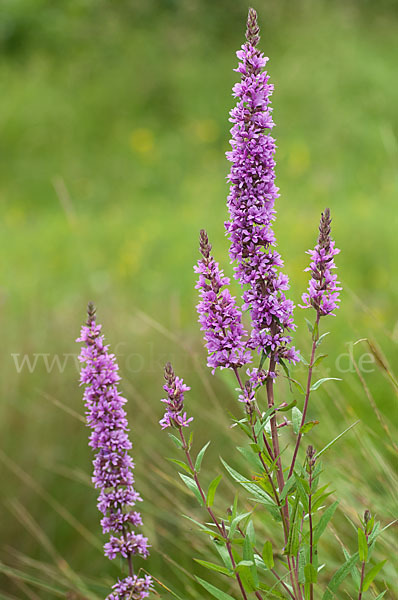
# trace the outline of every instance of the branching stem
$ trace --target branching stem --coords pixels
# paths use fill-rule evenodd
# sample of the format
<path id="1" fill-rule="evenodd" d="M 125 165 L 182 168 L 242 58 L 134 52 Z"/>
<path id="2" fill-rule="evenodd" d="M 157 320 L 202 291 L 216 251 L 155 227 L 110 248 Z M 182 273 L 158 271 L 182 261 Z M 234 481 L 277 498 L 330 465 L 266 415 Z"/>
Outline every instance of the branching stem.
<path id="1" fill-rule="evenodd" d="M 236 563 L 232 551 L 232 547 L 223 522 L 220 524 L 211 507 L 207 506 L 206 500 L 206 496 L 200 483 L 190 454 L 190 450 L 181 427 L 179 427 L 179 432 L 185 454 L 190 468 L 192 472 L 195 483 L 208 513 L 213 522 L 217 528 L 218 532 L 225 542 L 226 546 L 231 562 L 232 567 L 242 595 L 244 600 L 248 600 L 248 598 L 240 576 L 236 569 Z M 262 600 L 261 594 L 257 599 Z"/>
<path id="2" fill-rule="evenodd" d="M 314 331 L 315 331 L 312 347 L 311 357 L 309 366 L 307 382 L 306 392 L 303 411 L 300 426 L 300 430 L 305 423 L 311 390 L 311 386 L 313 369 L 317 342 L 319 338 L 319 322 L 321 314 L 318 309 L 317 313 L 317 317 Z M 302 437 L 302 433 L 299 431 L 296 443 L 289 472 L 288 479 L 293 473 L 295 464 L 300 444 Z"/>

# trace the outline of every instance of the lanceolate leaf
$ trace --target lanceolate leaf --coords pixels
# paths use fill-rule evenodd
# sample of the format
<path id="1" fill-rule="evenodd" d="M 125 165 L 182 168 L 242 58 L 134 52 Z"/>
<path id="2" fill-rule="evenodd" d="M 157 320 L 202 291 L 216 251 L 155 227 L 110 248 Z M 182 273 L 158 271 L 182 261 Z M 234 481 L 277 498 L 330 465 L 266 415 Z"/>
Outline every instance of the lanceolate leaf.
<path id="1" fill-rule="evenodd" d="M 368 590 L 370 585 L 384 565 L 387 561 L 388 560 L 383 560 L 383 561 L 374 566 L 365 577 L 363 582 L 362 591 L 365 592 Z"/>
<path id="2" fill-rule="evenodd" d="M 309 421 L 304 424 L 300 429 L 300 433 L 303 434 L 305 434 L 309 432 L 312 428 L 318 424 L 319 424 L 319 421 L 313 420 L 315 421 Z"/>
<path id="3" fill-rule="evenodd" d="M 213 480 L 210 484 L 207 495 L 206 504 L 209 508 L 213 505 L 215 494 L 218 486 L 222 478 L 221 474 L 214 479 Z"/>
<path id="4" fill-rule="evenodd" d="M 221 461 L 228 472 L 233 479 L 239 483 L 242 487 L 248 491 L 254 496 L 254 500 L 266 506 L 276 520 L 280 521 L 280 516 L 279 509 L 277 505 L 269 495 L 264 491 L 261 488 L 258 484 L 251 481 L 235 470 L 231 467 L 221 458 Z"/>
<path id="5" fill-rule="evenodd" d="M 359 554 L 356 553 L 346 561 L 336 572 L 333 576 L 321 600 L 331 600 L 335 597 L 335 593 L 338 589 L 341 584 L 355 566 L 359 558 Z"/>
<path id="6" fill-rule="evenodd" d="M 292 416 L 293 432 L 297 435 L 299 432 L 301 422 L 302 418 L 302 414 L 300 410 L 296 407 L 292 407 Z"/>
<path id="7" fill-rule="evenodd" d="M 306 318 L 305 319 L 309 332 L 310 330 L 310 333 L 313 333 L 314 329 L 314 327 L 312 323 Z"/>
<path id="8" fill-rule="evenodd" d="M 366 537 L 364 531 L 360 528 L 358 528 L 358 546 L 359 558 L 361 562 L 366 562 L 368 557 L 368 546 Z"/>
<path id="9" fill-rule="evenodd" d="M 314 566 L 310 563 L 304 566 L 305 583 L 316 583 L 317 581 L 317 572 Z"/>
<path id="10" fill-rule="evenodd" d="M 328 355 L 325 354 L 317 356 L 313 364 L 313 367 L 319 366 L 324 359 L 327 358 Z"/>
<path id="11" fill-rule="evenodd" d="M 322 378 L 317 381 L 311 386 L 310 391 L 314 391 L 316 390 L 324 383 L 331 380 L 341 381 L 341 379 L 340 378 L 330 377 L 328 378 Z"/>
<path id="12" fill-rule="evenodd" d="M 185 515 L 182 515 L 183 517 L 192 522 L 202 530 L 203 532 L 208 534 L 214 538 L 218 535 L 216 531 L 211 529 L 210 525 L 203 524 L 197 521 L 189 516 Z"/>
<path id="13" fill-rule="evenodd" d="M 330 334 L 330 332 L 326 332 L 320 336 L 316 343 L 316 347 L 317 347 L 322 343 L 326 336 Z"/>
<path id="14" fill-rule="evenodd" d="M 218 600 L 234 600 L 234 598 L 228 594 L 220 590 L 211 584 L 207 582 L 196 576 L 195 579 L 214 597 Z"/>
<path id="15" fill-rule="evenodd" d="M 350 430 L 354 427 L 359 423 L 359 420 L 358 420 L 340 434 L 320 451 L 316 454 L 315 458 L 316 460 L 325 452 L 329 449 L 342 437 Z"/>
<path id="16" fill-rule="evenodd" d="M 247 512 L 236 516 L 232 521 L 230 527 L 230 538 L 232 538 L 236 530 L 237 526 L 242 520 L 251 515 L 251 512 Z"/>
<path id="17" fill-rule="evenodd" d="M 200 472 L 200 470 L 203 458 L 206 451 L 210 443 L 210 440 L 200 451 L 197 456 L 197 458 L 195 464 L 195 471 Z"/>
<path id="18" fill-rule="evenodd" d="M 326 509 L 326 510 L 322 516 L 314 531 L 314 544 L 317 544 L 327 525 L 331 519 L 338 505 L 338 500 Z"/>
<path id="19" fill-rule="evenodd" d="M 190 474 L 192 474 L 192 471 L 188 465 L 183 462 L 183 461 L 171 458 L 168 458 L 167 460 L 177 465 L 183 469 Z"/>
<path id="20" fill-rule="evenodd" d="M 180 476 L 183 481 L 189 490 L 193 492 L 196 497 L 201 505 L 203 505 L 203 500 L 195 482 L 192 478 L 185 475 L 181 473 L 179 473 Z"/>
<path id="21" fill-rule="evenodd" d="M 174 435 L 170 433 L 168 433 L 169 436 L 173 441 L 177 448 L 181 449 L 183 446 L 182 441 Z"/>
<path id="22" fill-rule="evenodd" d="M 253 585 L 254 589 L 258 588 L 259 583 L 257 574 L 257 570 L 255 562 L 253 549 L 252 544 L 248 535 L 246 535 L 244 543 L 243 552 L 243 558 L 247 561 L 251 561 L 252 565 L 250 568 L 250 580 Z"/>
<path id="23" fill-rule="evenodd" d="M 284 487 L 280 495 L 280 501 L 283 502 L 289 493 L 295 486 L 295 478 L 294 474 L 290 476 L 290 477 L 286 482 Z"/>
<path id="24" fill-rule="evenodd" d="M 267 541 L 264 545 L 262 555 L 265 564 L 268 569 L 272 569 L 274 566 L 273 552 L 272 545 L 271 541 Z"/>
<path id="25" fill-rule="evenodd" d="M 226 575 L 230 577 L 233 576 L 233 571 L 230 570 L 225 567 L 206 561 L 198 559 L 193 559 L 199 564 L 210 570 L 218 572 Z"/>

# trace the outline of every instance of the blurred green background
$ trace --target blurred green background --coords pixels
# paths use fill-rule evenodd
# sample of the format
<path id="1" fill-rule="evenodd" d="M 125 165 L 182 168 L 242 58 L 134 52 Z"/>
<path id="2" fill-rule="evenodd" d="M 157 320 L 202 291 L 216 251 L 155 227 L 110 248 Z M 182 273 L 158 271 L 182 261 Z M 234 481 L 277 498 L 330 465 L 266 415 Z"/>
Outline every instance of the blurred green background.
<path id="1" fill-rule="evenodd" d="M 213 377 L 207 370 L 195 310 L 196 297 L 193 264 L 197 261 L 198 229 L 207 228 L 218 260 L 230 274 L 224 231 L 228 142 L 232 87 L 237 78 L 235 52 L 243 42 L 248 4 L 242 0 L 68 0 L 0 0 L 0 77 L 3 91 L 0 102 L 0 209 L 1 403 L 0 408 L 1 598 L 103 598 L 122 566 L 103 558 L 95 493 L 90 484 L 91 463 L 75 358 L 77 337 L 88 299 L 95 302 L 109 342 L 118 354 L 134 444 L 137 486 L 146 500 L 142 507 L 145 529 L 153 546 L 151 558 L 143 566 L 186 599 L 204 597 L 191 575 L 207 576 L 192 557 L 211 559 L 214 550 L 180 515 L 201 516 L 165 456 L 177 456 L 167 435 L 159 431 L 162 366 L 170 358 L 191 388 L 188 410 L 195 416 L 196 449 L 209 439 L 214 440 L 207 456 L 205 483 L 220 470 L 219 454 L 239 465 L 232 448 L 242 441 L 238 432 L 230 430 L 226 409 L 238 413 L 233 380 L 224 372 Z M 342 251 L 337 261 L 343 289 L 341 310 L 322 327 L 333 331 L 325 343 L 330 362 L 320 370 L 345 380 L 314 395 L 310 414 L 321 422 L 307 440 L 320 448 L 357 419 L 361 421 L 328 456 L 326 477 L 343 501 L 322 547 L 329 575 L 344 560 L 339 539 L 353 553 L 359 515 L 368 507 L 386 525 L 396 516 L 396 475 L 393 441 L 397 418 L 396 399 L 388 373 L 393 366 L 398 338 L 396 258 L 397 126 L 398 87 L 396 73 L 398 9 L 396 1 L 258 0 L 256 4 L 262 32 L 261 47 L 270 58 L 277 153 L 277 182 L 281 190 L 275 229 L 296 304 L 306 285 L 307 248 L 314 246 L 320 211 L 331 207 L 336 241 Z M 386 599 L 398 597 L 393 562 L 389 562 L 368 595 L 374 597 L 387 587 Z M 296 345 L 305 354 L 310 347 L 302 310 L 296 309 Z M 381 539 L 375 558 L 394 555 L 394 526 Z M 225 476 L 216 506 L 223 511 L 233 500 L 233 489 Z M 258 511 L 258 527 L 264 538 L 278 539 L 269 521 Z M 373 340 L 378 361 L 365 342 L 352 346 L 361 337 Z M 347 581 L 345 598 L 354 597 L 353 582 Z M 360 378 L 348 354 L 353 348 Z M 282 383 L 281 395 L 290 393 Z M 171 597 L 159 586 L 162 597 Z"/>

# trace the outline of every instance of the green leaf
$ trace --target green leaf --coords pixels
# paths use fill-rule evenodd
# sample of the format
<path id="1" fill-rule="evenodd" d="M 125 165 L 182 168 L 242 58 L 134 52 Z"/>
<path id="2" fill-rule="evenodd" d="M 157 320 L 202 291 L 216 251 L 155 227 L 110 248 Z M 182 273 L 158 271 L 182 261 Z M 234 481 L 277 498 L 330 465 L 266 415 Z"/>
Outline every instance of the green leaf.
<path id="1" fill-rule="evenodd" d="M 192 478 L 185 475 L 181 473 L 179 473 L 179 475 L 189 490 L 193 492 L 196 497 L 201 505 L 203 505 L 203 500 L 201 495 L 195 482 Z"/>
<path id="2" fill-rule="evenodd" d="M 288 364 L 283 361 L 283 359 L 280 359 L 279 361 L 285 373 L 287 378 L 289 381 L 290 390 L 291 390 L 290 381 L 290 370 Z"/>
<path id="3" fill-rule="evenodd" d="M 327 358 L 328 355 L 326 354 L 322 354 L 324 355 L 320 355 L 317 357 L 316 358 L 313 364 L 313 367 L 319 366 L 325 358 Z"/>
<path id="4" fill-rule="evenodd" d="M 305 359 L 304 358 L 299 351 L 298 354 L 300 360 L 305 366 L 309 367 L 309 362 Z"/>
<path id="5" fill-rule="evenodd" d="M 228 570 L 233 572 L 231 557 L 230 556 L 228 550 L 226 546 L 225 540 L 223 540 L 223 544 L 218 543 L 214 543 L 216 550 L 220 556 L 225 566 Z"/>
<path id="6" fill-rule="evenodd" d="M 169 436 L 172 440 L 176 446 L 177 448 L 181 449 L 183 448 L 183 444 L 181 440 L 171 433 L 168 433 Z"/>
<path id="7" fill-rule="evenodd" d="M 305 583 L 316 583 L 317 581 L 317 571 L 314 566 L 310 563 L 304 566 Z"/>
<path id="8" fill-rule="evenodd" d="M 231 522 L 229 534 L 230 538 L 232 538 L 235 533 L 237 526 L 240 522 L 241 521 L 251 515 L 251 512 L 247 512 L 236 516 Z"/>
<path id="9" fill-rule="evenodd" d="M 327 526 L 327 525 L 333 516 L 336 509 L 339 503 L 340 502 L 336 501 L 330 506 L 326 510 L 323 514 L 319 522 L 314 530 L 313 542 L 315 546 L 316 545 Z"/>
<path id="10" fill-rule="evenodd" d="M 318 460 L 321 455 L 329 449 L 342 437 L 350 430 L 357 425 L 360 421 L 358 420 L 350 426 L 340 434 L 320 451 L 316 454 L 315 459 Z"/>
<path id="11" fill-rule="evenodd" d="M 299 432 L 302 418 L 302 414 L 300 410 L 296 407 L 292 407 L 292 416 L 293 432 L 297 435 Z"/>
<path id="12" fill-rule="evenodd" d="M 375 598 L 373 599 L 376 600 L 381 600 L 384 596 L 386 594 L 387 590 L 386 590 L 380 594 Z"/>
<path id="13" fill-rule="evenodd" d="M 385 559 L 373 567 L 365 577 L 363 582 L 362 591 L 365 592 L 368 590 L 371 584 L 379 572 L 387 561 L 387 559 Z"/>
<path id="14" fill-rule="evenodd" d="M 195 464 L 195 470 L 196 472 L 200 472 L 202 461 L 205 453 L 207 449 L 210 444 L 210 440 L 200 451 L 197 456 Z"/>
<path id="15" fill-rule="evenodd" d="M 294 555 L 297 553 L 299 542 L 299 532 L 297 514 L 298 516 L 299 494 L 297 494 L 291 512 L 290 522 L 290 526 L 288 540 L 284 553 L 286 555 Z"/>
<path id="16" fill-rule="evenodd" d="M 252 567 L 254 563 L 250 560 L 242 560 L 236 565 L 237 569 L 238 571 L 240 567 Z"/>
<path id="17" fill-rule="evenodd" d="M 359 591 L 361 578 L 359 573 L 356 567 L 352 567 L 351 574 L 355 586 Z M 351 556 L 346 550 L 343 546 L 342 549 L 346 560 L 348 560 Z"/>
<path id="18" fill-rule="evenodd" d="M 264 545 L 262 553 L 262 556 L 265 564 L 268 569 L 272 569 L 274 566 L 273 550 L 271 541 L 267 541 Z"/>
<path id="19" fill-rule="evenodd" d="M 292 378 L 289 378 L 289 381 L 293 383 L 297 389 L 301 394 L 305 395 L 305 391 L 302 385 L 296 380 Z"/>
<path id="20" fill-rule="evenodd" d="M 312 323 L 306 318 L 305 319 L 309 332 L 312 333 L 313 333 L 314 329 L 314 327 Z"/>
<path id="21" fill-rule="evenodd" d="M 281 406 L 277 407 L 277 412 L 285 412 L 296 406 L 297 402 L 297 400 L 293 400 L 292 402 L 285 406 Z"/>
<path id="22" fill-rule="evenodd" d="M 232 478 L 253 495 L 256 502 L 259 502 L 267 507 L 276 520 L 280 521 L 279 508 L 272 498 L 265 492 L 260 488 L 258 484 L 253 482 L 249 480 L 241 474 L 228 465 L 221 457 L 220 459 L 224 466 Z"/>
<path id="23" fill-rule="evenodd" d="M 299 498 L 303 507 L 306 512 L 308 512 L 309 508 L 308 499 L 304 485 L 307 483 L 304 479 L 299 477 L 296 472 L 294 474 L 295 478 L 298 492 L 297 498 Z"/>
<path id="24" fill-rule="evenodd" d="M 213 504 L 216 491 L 219 484 L 222 478 L 222 475 L 219 475 L 210 483 L 207 495 L 206 504 L 206 506 L 211 507 Z"/>
<path id="25" fill-rule="evenodd" d="M 336 592 L 346 577 L 348 576 L 358 560 L 359 556 L 358 553 L 356 553 L 346 561 L 335 573 L 331 579 L 327 588 L 327 589 L 323 595 L 322 600 L 332 600 Z"/>
<path id="26" fill-rule="evenodd" d="M 234 598 L 228 594 L 220 590 L 211 584 L 207 582 L 196 576 L 195 577 L 195 578 L 199 583 L 203 587 L 214 597 L 218 600 L 234 600 Z"/>
<path id="27" fill-rule="evenodd" d="M 317 322 L 315 322 L 312 335 L 312 339 L 313 341 L 317 341 L 319 334 L 319 323 Z"/>
<path id="28" fill-rule="evenodd" d="M 369 534 L 372 532 L 375 523 L 375 519 L 374 515 L 373 515 L 366 525 L 366 533 Z"/>
<path id="29" fill-rule="evenodd" d="M 183 461 L 171 458 L 167 458 L 168 461 L 173 463 L 184 469 L 184 470 L 190 474 L 192 474 L 192 471 L 190 467 L 186 464 Z"/>
<path id="30" fill-rule="evenodd" d="M 304 424 L 300 429 L 300 434 L 305 434 L 312 430 L 312 428 L 318 424 L 319 424 L 319 421 L 313 420 L 315 421 L 309 421 Z"/>
<path id="31" fill-rule="evenodd" d="M 252 543 L 249 536 L 247 534 L 244 541 L 243 552 L 243 560 L 251 562 L 249 580 L 253 587 L 253 589 L 257 589 L 259 584 L 253 549 L 252 547 Z"/>
<path id="32" fill-rule="evenodd" d="M 290 476 L 290 477 L 286 482 L 282 491 L 279 497 L 281 502 L 282 503 L 283 503 L 286 497 L 291 490 L 295 485 L 295 478 L 294 474 Z"/>
<path id="33" fill-rule="evenodd" d="M 318 339 L 316 343 L 316 347 L 317 347 L 322 343 L 326 336 L 330 334 L 330 332 L 325 332 L 325 333 L 321 335 Z"/>
<path id="34" fill-rule="evenodd" d="M 263 369 L 262 368 L 267 357 L 267 354 L 262 350 L 260 361 L 258 369 L 259 371 Z"/>
<path id="35" fill-rule="evenodd" d="M 366 536 L 364 532 L 361 528 L 358 528 L 358 546 L 359 558 L 361 562 L 366 562 L 368 557 L 368 546 Z"/>
<path id="36" fill-rule="evenodd" d="M 205 525 L 197 521 L 191 517 L 186 515 L 181 515 L 185 518 L 193 523 L 200 528 L 203 532 L 208 534 L 213 537 L 218 536 L 217 532 L 212 530 L 209 525 Z"/>
<path id="37" fill-rule="evenodd" d="M 342 381 L 342 379 L 333 377 L 329 377 L 325 378 L 322 378 L 320 379 L 311 386 L 310 390 L 311 392 L 316 390 L 324 383 L 331 380 Z"/>
<path id="38" fill-rule="evenodd" d="M 256 542 L 256 537 L 253 523 L 250 519 L 249 521 L 246 528 L 246 535 L 249 539 L 252 546 L 255 546 Z"/>
<path id="39" fill-rule="evenodd" d="M 246 447 L 237 447 L 237 449 L 244 457 L 247 462 L 253 468 L 255 472 L 259 472 L 263 471 L 263 467 L 259 458 L 258 455 L 261 451 L 256 444 L 250 444 L 250 448 Z"/>
<path id="40" fill-rule="evenodd" d="M 231 576 L 235 575 L 232 573 L 234 572 L 229 569 L 213 563 L 206 561 L 194 558 L 195 562 L 196 562 L 201 565 L 210 570 L 218 572 L 226 575 L 231 577 Z"/>

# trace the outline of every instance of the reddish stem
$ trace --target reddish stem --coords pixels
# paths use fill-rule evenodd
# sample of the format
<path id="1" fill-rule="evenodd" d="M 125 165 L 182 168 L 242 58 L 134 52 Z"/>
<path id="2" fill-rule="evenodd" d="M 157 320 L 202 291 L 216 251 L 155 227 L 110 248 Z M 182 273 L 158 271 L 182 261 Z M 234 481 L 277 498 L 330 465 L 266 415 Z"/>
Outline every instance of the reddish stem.
<path id="1" fill-rule="evenodd" d="M 248 598 L 239 574 L 236 570 L 236 564 L 233 556 L 231 544 L 225 529 L 224 523 L 221 526 L 211 508 L 206 505 L 206 496 L 200 483 L 190 455 L 189 448 L 187 444 L 181 427 L 179 427 L 179 432 L 185 454 L 190 468 L 191 468 L 195 483 L 202 498 L 205 507 L 213 522 L 216 526 L 221 536 L 225 541 L 228 553 L 230 557 L 231 563 L 233 569 L 244 600 L 248 600 Z M 262 600 L 261 595 L 258 600 Z"/>

